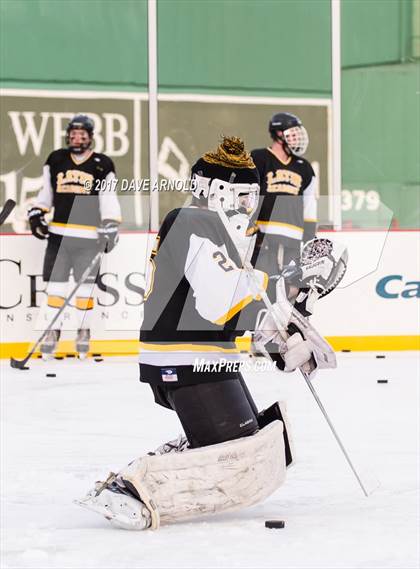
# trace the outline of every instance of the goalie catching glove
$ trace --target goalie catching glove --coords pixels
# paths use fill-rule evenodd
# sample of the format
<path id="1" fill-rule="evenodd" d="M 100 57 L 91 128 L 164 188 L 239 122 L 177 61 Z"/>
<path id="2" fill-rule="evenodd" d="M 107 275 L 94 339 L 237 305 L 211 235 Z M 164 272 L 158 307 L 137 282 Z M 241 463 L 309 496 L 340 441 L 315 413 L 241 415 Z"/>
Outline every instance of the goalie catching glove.
<path id="1" fill-rule="evenodd" d="M 101 226 L 97 230 L 100 249 L 107 253 L 111 252 L 117 244 L 119 239 L 118 230 L 119 230 L 119 226 L 118 222 L 111 220 L 103 220 Z"/>
<path id="2" fill-rule="evenodd" d="M 347 248 L 342 244 L 323 238 L 316 238 L 306 243 L 303 248 L 298 264 L 293 261 L 283 269 L 281 276 L 290 292 L 295 286 L 295 307 L 305 316 L 310 316 L 313 312 L 314 303 L 334 290 L 342 280 L 347 269 L 348 255 Z M 289 293 L 289 297 L 294 296 Z"/>
<path id="3" fill-rule="evenodd" d="M 45 219 L 45 211 L 38 207 L 32 207 L 28 212 L 28 218 L 32 234 L 38 239 L 43 240 L 47 238 L 49 232 L 47 223 Z"/>

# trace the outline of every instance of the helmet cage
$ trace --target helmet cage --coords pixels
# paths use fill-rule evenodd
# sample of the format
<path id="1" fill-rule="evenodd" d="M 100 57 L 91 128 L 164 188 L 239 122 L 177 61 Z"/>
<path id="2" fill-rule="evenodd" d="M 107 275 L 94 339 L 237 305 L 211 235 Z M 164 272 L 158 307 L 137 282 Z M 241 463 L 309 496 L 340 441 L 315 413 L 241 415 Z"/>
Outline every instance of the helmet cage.
<path id="1" fill-rule="evenodd" d="M 255 212 L 258 206 L 259 186 L 257 183 L 249 184 L 236 184 L 215 178 L 215 179 L 206 178 L 195 174 L 195 186 L 193 190 L 193 195 L 198 198 L 202 197 L 207 198 L 207 205 L 208 209 L 214 211 L 223 210 L 224 212 L 237 211 L 241 213 L 246 213 L 249 217 Z"/>
<path id="2" fill-rule="evenodd" d="M 300 156 L 304 155 L 307 149 L 309 141 L 308 133 L 303 125 L 297 125 L 299 126 L 294 126 L 283 131 L 283 141 L 287 147 L 293 155 Z"/>

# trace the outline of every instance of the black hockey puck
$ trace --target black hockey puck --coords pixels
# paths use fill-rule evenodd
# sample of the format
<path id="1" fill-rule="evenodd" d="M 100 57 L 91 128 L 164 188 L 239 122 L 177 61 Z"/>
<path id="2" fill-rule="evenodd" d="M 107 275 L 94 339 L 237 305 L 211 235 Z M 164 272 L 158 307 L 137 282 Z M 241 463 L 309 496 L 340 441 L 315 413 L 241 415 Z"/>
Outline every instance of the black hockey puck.
<path id="1" fill-rule="evenodd" d="M 55 356 L 55 359 L 58 360 L 63 360 L 64 358 L 64 356 Z"/>
<path id="2" fill-rule="evenodd" d="M 378 379 L 377 382 L 379 384 L 384 384 L 388 383 L 388 380 L 386 379 Z"/>
<path id="3" fill-rule="evenodd" d="M 74 354 L 66 354 L 66 357 L 69 358 L 74 358 L 77 356 Z"/>
<path id="4" fill-rule="evenodd" d="M 379 359 L 385 359 L 385 355 L 376 355 L 376 358 Z"/>
<path id="5" fill-rule="evenodd" d="M 56 377 L 56 374 L 54 373 L 48 373 L 47 372 L 46 377 Z"/>
<path id="6" fill-rule="evenodd" d="M 103 358 L 95 357 L 94 360 L 96 362 L 102 362 L 103 360 Z"/>
<path id="7" fill-rule="evenodd" d="M 281 529 L 285 527 L 285 522 L 282 520 L 269 520 L 265 521 L 265 527 L 271 529 Z"/>

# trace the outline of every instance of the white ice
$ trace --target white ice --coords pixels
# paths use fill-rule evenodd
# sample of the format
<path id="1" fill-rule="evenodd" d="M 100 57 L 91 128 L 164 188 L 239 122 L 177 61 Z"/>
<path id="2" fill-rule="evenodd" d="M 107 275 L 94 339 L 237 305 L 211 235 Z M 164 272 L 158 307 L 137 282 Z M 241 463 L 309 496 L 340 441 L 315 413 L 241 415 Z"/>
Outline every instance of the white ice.
<path id="1" fill-rule="evenodd" d="M 297 374 L 247 374 L 247 382 L 260 408 L 269 405 L 279 398 L 287 401 L 297 455 L 297 464 L 289 470 L 286 484 L 262 504 L 242 511 L 165 527 L 156 532 L 129 532 L 112 528 L 106 520 L 71 503 L 74 498 L 83 496 L 96 481 L 181 432 L 175 414 L 155 405 L 149 387 L 138 382 L 135 358 L 109 358 L 102 362 L 68 360 L 51 362 L 33 361 L 29 371 L 12 370 L 5 361 L 1 367 L 2 423 L 2 567 L 18 568 L 242 568 L 384 568 L 407 569 L 419 566 L 418 452 L 419 444 L 419 354 L 400 352 L 378 359 L 372 354 L 340 354 L 338 370 L 321 372 L 313 382 L 346 447 L 361 471 L 372 470 L 365 482 L 370 485 L 372 473 L 381 485 L 368 499 L 362 494 L 305 383 Z M 264 520 L 279 519 L 286 521 L 285 529 L 265 529 Z M 58 374 L 55 378 L 46 378 L 46 372 Z M 388 379 L 388 384 L 378 384 L 377 379 Z"/>

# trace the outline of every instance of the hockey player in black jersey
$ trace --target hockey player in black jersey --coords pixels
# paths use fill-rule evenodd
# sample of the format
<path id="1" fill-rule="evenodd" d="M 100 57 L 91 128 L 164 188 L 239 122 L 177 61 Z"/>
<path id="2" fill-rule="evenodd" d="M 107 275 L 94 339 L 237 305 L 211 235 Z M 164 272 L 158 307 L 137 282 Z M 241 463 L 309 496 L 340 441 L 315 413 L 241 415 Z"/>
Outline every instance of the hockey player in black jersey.
<path id="1" fill-rule="evenodd" d="M 94 133 L 94 125 L 91 119 L 84 115 L 76 115 L 68 124 L 66 132 L 67 147 L 52 152 L 48 157 L 43 169 L 43 186 L 28 214 L 31 231 L 37 239 L 48 239 L 43 268 L 43 280 L 48 283 L 47 315 L 50 322 L 65 302 L 70 274 L 78 281 L 99 250 L 111 251 L 118 241 L 118 226 L 121 220 L 121 212 L 113 181 L 115 177 L 115 170 L 112 160 L 104 154 L 96 153 L 91 149 Z M 94 305 L 92 294 L 98 268 L 97 267 L 86 282 L 79 287 L 75 301 L 79 322 L 79 327 L 76 339 L 76 350 L 81 358 L 88 354 L 90 337 L 89 318 Z M 54 354 L 60 337 L 62 321 L 55 328 L 48 332 L 41 346 L 41 354 L 46 359 Z M 53 220 L 48 224 L 44 215 L 54 208 Z"/>
<path id="2" fill-rule="evenodd" d="M 290 113 L 282 112 L 273 116 L 269 124 L 269 131 L 273 141 L 271 147 L 253 150 L 251 154 L 260 175 L 260 206 L 256 222 L 259 229 L 256 249 L 254 255 L 254 261 L 256 267 L 266 271 L 271 275 L 276 274 L 293 259 L 297 260 L 300 255 L 300 243 L 310 241 L 315 236 L 317 211 L 316 180 L 311 164 L 303 157 L 308 145 L 308 133 L 299 118 Z"/>
<path id="3" fill-rule="evenodd" d="M 244 329 L 254 330 L 256 320 L 269 324 L 258 328 L 260 344 L 276 346 L 275 360 L 281 369 L 290 371 L 310 361 L 315 347 L 298 333 L 291 331 L 290 338 L 280 346 L 278 335 L 268 317 L 258 318 L 264 306 L 260 299 L 267 286 L 268 275 L 261 271 L 245 269 L 252 254 L 254 238 L 247 235 L 250 219 L 258 203 L 259 179 L 254 163 L 239 139 L 226 137 L 216 151 L 206 153 L 192 168 L 194 185 L 192 206 L 171 211 L 163 221 L 151 255 L 143 322 L 140 334 L 140 380 L 151 385 L 156 403 L 176 412 L 186 435 L 163 445 L 155 451 L 139 458 L 95 486 L 78 504 L 103 515 L 115 525 L 128 529 L 156 529 L 160 523 L 169 523 L 205 514 L 241 508 L 266 498 L 284 482 L 287 465 L 292 463 L 292 453 L 287 432 L 284 409 L 277 403 L 259 413 L 240 372 L 233 365 L 241 360 L 234 339 Z M 306 275 L 322 266 L 322 273 L 327 279 L 331 267 L 319 260 L 316 266 L 305 268 Z M 215 368 L 208 371 L 195 371 L 194 364 L 197 360 L 211 362 Z"/>

